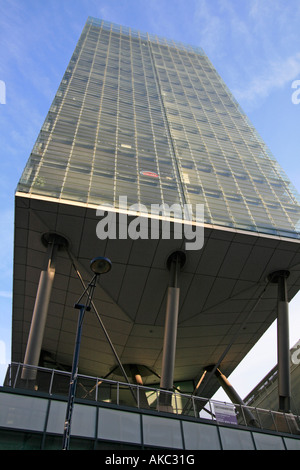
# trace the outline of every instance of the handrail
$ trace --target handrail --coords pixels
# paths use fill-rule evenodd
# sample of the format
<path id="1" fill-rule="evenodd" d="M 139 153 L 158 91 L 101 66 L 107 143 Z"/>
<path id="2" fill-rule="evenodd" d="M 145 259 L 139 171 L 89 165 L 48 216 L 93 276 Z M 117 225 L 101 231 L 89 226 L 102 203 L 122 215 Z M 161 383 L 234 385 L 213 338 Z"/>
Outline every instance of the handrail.
<path id="1" fill-rule="evenodd" d="M 76 398 L 84 400 L 99 402 L 107 402 L 118 405 L 124 405 L 135 408 L 143 409 L 147 408 L 153 411 L 171 413 L 175 415 L 188 416 L 213 421 L 219 424 L 227 424 L 246 427 L 255 427 L 261 429 L 300 435 L 300 416 L 289 413 L 285 413 L 237 404 L 227 403 L 196 396 L 192 394 L 182 393 L 178 390 L 172 391 L 162 390 L 154 386 L 145 386 L 86 375 L 78 374 L 78 382 L 82 386 L 77 388 Z M 67 396 L 71 373 L 55 369 L 33 366 L 12 362 L 9 366 L 3 386 L 15 389 L 25 389 L 35 392 L 42 392 L 51 395 Z M 23 367 L 36 369 L 37 373 L 34 382 L 29 380 L 23 380 L 21 374 Z M 160 395 L 171 394 L 171 406 L 166 407 L 160 399 Z M 244 411 L 250 411 L 256 418 L 251 422 L 247 422 L 248 414 Z M 192 401 L 192 407 L 186 408 L 185 403 Z M 133 401 L 132 390 L 137 399 Z"/>

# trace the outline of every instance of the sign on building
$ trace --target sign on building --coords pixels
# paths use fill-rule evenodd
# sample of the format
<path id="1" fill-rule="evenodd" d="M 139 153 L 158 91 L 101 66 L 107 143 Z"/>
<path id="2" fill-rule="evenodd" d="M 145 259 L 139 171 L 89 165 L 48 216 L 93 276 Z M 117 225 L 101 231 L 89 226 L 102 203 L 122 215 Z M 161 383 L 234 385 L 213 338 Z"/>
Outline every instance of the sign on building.
<path id="1" fill-rule="evenodd" d="M 233 405 L 227 404 L 215 403 L 213 404 L 214 408 L 214 411 L 216 419 L 219 423 L 230 424 L 237 424 L 237 419 L 236 415 L 235 408 Z"/>

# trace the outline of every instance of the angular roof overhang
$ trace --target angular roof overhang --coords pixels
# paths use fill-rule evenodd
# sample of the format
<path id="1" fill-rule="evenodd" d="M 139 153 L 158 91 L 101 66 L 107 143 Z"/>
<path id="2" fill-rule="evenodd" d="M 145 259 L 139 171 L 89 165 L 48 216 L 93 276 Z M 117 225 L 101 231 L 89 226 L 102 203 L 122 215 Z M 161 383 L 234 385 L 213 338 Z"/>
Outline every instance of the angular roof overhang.
<path id="1" fill-rule="evenodd" d="M 169 282 L 167 259 L 172 252 L 185 249 L 185 241 L 181 239 L 98 239 L 95 228 L 100 219 L 95 207 L 16 192 L 15 203 L 15 229 L 12 346 L 12 361 L 23 362 L 39 279 L 46 255 L 46 248 L 42 241 L 43 233 L 56 233 L 66 238 L 69 244 L 68 250 L 58 250 L 55 276 L 48 313 L 42 348 L 44 355 L 54 368 L 71 366 L 73 354 L 78 314 L 74 304 L 84 289 L 78 273 L 86 285 L 91 279 L 90 261 L 96 256 L 107 256 L 112 262 L 112 271 L 100 277 L 94 295 L 94 304 L 114 348 L 122 364 L 136 364 L 144 366 L 144 384 L 158 382 L 161 369 L 167 290 Z M 241 361 L 276 318 L 277 286 L 267 281 L 268 274 L 283 269 L 291 271 L 288 281 L 288 295 L 291 300 L 300 289 L 300 240 L 287 239 L 232 229 L 205 225 L 203 249 L 186 251 L 186 262 L 180 274 L 180 300 L 174 381 L 199 380 L 205 366 L 219 363 L 223 373 L 228 376 Z M 100 377 L 106 376 L 117 368 L 118 363 L 96 314 L 91 311 L 86 313 L 82 333 L 79 366 L 80 373 Z M 211 397 L 219 386 L 215 379 L 203 384 L 202 396 Z M 120 380 L 120 374 L 108 376 Z"/>

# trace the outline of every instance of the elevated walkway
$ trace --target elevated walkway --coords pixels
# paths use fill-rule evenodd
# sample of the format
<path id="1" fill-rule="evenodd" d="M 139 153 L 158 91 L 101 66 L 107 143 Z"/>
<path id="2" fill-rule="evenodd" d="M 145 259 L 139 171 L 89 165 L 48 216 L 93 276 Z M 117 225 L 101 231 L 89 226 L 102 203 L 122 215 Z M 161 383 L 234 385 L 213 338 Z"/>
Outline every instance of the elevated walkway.
<path id="1" fill-rule="evenodd" d="M 138 449 L 163 448 L 190 450 L 207 449 L 253 449 L 279 450 L 300 449 L 299 416 L 250 407 L 246 407 L 255 418 L 255 426 L 247 422 L 248 415 L 243 406 L 220 402 L 181 393 L 175 389 L 173 393 L 153 387 L 147 387 L 94 377 L 79 375 L 76 399 L 72 424 L 70 449 L 75 448 L 109 449 L 113 445 L 115 449 L 122 448 L 134 448 Z M 35 383 L 24 382 L 21 377 L 23 365 L 14 363 L 10 366 L 3 386 L 0 390 L 0 435 L 10 435 L 13 431 L 15 448 L 28 441 L 28 435 L 37 439 L 36 449 L 61 449 L 70 375 L 69 373 L 52 369 L 38 368 Z M 171 394 L 171 406 L 167 410 L 160 405 L 160 395 Z M 1 439 L 3 447 L 6 442 Z M 26 433 L 27 441 L 23 439 Z"/>

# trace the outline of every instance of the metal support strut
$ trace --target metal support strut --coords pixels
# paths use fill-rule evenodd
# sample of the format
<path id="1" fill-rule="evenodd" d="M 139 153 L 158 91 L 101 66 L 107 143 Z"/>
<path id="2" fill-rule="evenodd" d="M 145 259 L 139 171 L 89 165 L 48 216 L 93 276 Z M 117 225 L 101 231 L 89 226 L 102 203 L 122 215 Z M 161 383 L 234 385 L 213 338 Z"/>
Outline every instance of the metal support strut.
<path id="1" fill-rule="evenodd" d="M 177 330 L 179 306 L 179 297 L 180 293 L 179 282 L 179 273 L 185 262 L 185 254 L 182 252 L 174 252 L 168 259 L 167 265 L 170 272 L 170 284 L 168 288 L 167 299 L 164 339 L 163 348 L 162 369 L 160 387 L 162 390 L 173 391 L 173 382 L 175 359 L 177 334 Z M 172 395 L 169 393 L 162 393 L 160 397 L 160 406 L 171 407 L 171 399 Z"/>
<path id="2" fill-rule="evenodd" d="M 291 390 L 290 369 L 290 358 L 289 335 L 289 308 L 287 290 L 287 280 L 290 273 L 286 270 L 281 270 L 270 274 L 269 278 L 272 283 L 277 283 L 278 287 L 277 310 L 277 347 L 278 369 L 278 389 L 279 411 L 290 413 Z"/>
<path id="3" fill-rule="evenodd" d="M 225 375 L 217 368 L 214 372 L 220 384 L 227 395 L 233 404 L 240 405 L 242 408 L 242 414 L 244 414 L 246 420 L 246 424 L 256 427 L 258 427 L 258 423 L 257 421 L 249 409 L 245 405 L 242 399 L 238 394 Z M 214 370 L 214 366 L 210 366 L 205 368 L 207 371 Z"/>
<path id="4" fill-rule="evenodd" d="M 41 272 L 35 302 L 31 324 L 27 344 L 24 360 L 24 366 L 22 370 L 22 379 L 34 381 L 37 373 L 36 367 L 38 367 L 47 317 L 48 310 L 55 273 L 56 254 L 58 249 L 63 246 L 66 246 L 67 242 L 63 237 L 55 234 L 48 234 L 41 239 L 47 247 L 47 251 L 46 255 L 44 268 Z"/>

